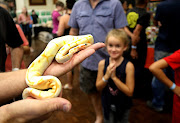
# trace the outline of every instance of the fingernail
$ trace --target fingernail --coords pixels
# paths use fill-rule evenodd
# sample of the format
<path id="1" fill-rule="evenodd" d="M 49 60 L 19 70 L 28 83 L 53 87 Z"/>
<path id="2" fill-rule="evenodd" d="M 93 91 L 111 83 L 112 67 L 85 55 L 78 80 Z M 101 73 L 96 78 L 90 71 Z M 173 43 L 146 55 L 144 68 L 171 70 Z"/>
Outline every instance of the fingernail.
<path id="1" fill-rule="evenodd" d="M 70 104 L 64 104 L 63 107 L 63 111 L 65 112 L 69 112 L 70 108 Z"/>

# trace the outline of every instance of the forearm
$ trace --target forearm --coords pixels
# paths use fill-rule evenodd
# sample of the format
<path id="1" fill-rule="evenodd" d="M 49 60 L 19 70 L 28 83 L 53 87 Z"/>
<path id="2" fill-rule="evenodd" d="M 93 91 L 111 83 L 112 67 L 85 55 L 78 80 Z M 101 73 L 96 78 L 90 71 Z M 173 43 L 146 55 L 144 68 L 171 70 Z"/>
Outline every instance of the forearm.
<path id="1" fill-rule="evenodd" d="M 163 83 L 169 87 L 171 87 L 173 83 L 166 75 L 163 70 L 164 69 L 168 67 L 168 63 L 163 59 L 162 59 L 160 60 L 159 60 L 153 63 L 149 68 L 149 69 L 155 77 L 161 81 Z"/>
<path id="2" fill-rule="evenodd" d="M 57 36 L 62 36 L 64 34 L 64 30 L 60 29 L 58 29 Z"/>
<path id="3" fill-rule="evenodd" d="M 153 69 L 155 70 L 151 70 L 152 74 L 159 80 L 163 83 L 170 88 L 171 87 L 173 83 L 165 74 L 162 69 Z"/>
<path id="4" fill-rule="evenodd" d="M 62 18 L 61 17 L 58 27 L 57 35 L 60 36 L 62 36 L 64 34 L 65 26 L 64 26 Z"/>
<path id="5" fill-rule="evenodd" d="M 132 45 L 136 46 L 140 39 L 140 34 L 142 30 L 143 27 L 141 25 L 137 24 L 137 25 L 133 32 Z"/>
<path id="6" fill-rule="evenodd" d="M 24 51 L 23 52 L 23 48 L 21 45 L 20 47 L 14 48 L 11 49 L 11 58 L 12 64 L 12 68 L 20 68 L 23 57 Z"/>
<path id="7" fill-rule="evenodd" d="M 128 36 L 131 37 L 133 36 L 133 33 L 126 27 L 124 27 L 124 29 Z"/>
<path id="8" fill-rule="evenodd" d="M 18 23 L 21 24 L 22 22 L 21 15 L 19 15 L 18 19 Z"/>
<path id="9" fill-rule="evenodd" d="M 26 71 L 26 69 L 21 70 L 12 72 L 10 72 L 0 73 L 0 84 L 1 82 L 0 86 L 1 90 L 0 88 L 0 104 L 4 103 L 9 100 L 21 94 L 25 87 L 26 89 L 27 85 L 25 81 Z"/>
<path id="10" fill-rule="evenodd" d="M 133 91 L 124 83 L 119 79 L 117 77 L 113 77 L 112 80 L 113 80 L 115 84 L 118 88 L 120 90 L 125 94 L 130 97 L 133 95 Z"/>
<path id="11" fill-rule="evenodd" d="M 103 89 L 107 84 L 107 82 L 105 82 L 101 79 L 99 79 L 96 83 L 96 87 L 98 91 L 102 91 Z"/>
<path id="12" fill-rule="evenodd" d="M 72 35 L 77 36 L 79 34 L 79 30 L 74 28 L 71 28 L 69 34 Z"/>

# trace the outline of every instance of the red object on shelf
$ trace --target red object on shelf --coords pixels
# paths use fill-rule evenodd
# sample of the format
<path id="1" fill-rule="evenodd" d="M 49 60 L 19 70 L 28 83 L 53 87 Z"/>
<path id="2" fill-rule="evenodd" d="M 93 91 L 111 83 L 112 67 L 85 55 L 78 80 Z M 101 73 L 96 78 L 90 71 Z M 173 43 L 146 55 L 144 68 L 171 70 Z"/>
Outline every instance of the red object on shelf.
<path id="1" fill-rule="evenodd" d="M 151 0 L 148 2 L 161 2 L 163 0 Z"/>
<path id="2" fill-rule="evenodd" d="M 154 48 L 150 47 L 148 47 L 147 52 L 146 62 L 144 67 L 148 69 L 150 65 L 154 62 Z"/>

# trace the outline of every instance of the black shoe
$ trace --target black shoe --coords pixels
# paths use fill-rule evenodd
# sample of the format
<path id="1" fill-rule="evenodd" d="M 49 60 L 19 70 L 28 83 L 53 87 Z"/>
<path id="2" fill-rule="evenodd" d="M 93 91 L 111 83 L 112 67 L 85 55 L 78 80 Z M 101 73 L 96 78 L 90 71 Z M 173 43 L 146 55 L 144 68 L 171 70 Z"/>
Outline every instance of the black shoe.
<path id="1" fill-rule="evenodd" d="M 152 103 L 151 101 L 147 101 L 147 106 L 153 109 L 157 112 L 162 112 L 163 111 L 163 107 L 155 107 Z"/>

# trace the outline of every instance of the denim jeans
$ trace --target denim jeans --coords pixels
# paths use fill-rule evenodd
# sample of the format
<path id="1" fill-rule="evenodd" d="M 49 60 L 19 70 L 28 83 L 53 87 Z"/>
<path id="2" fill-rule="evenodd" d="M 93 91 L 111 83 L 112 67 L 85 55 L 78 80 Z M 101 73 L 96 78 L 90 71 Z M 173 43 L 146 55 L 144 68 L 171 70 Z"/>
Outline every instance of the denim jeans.
<path id="1" fill-rule="evenodd" d="M 155 107 L 159 108 L 163 108 L 164 103 L 164 99 L 165 91 L 166 86 L 155 77 L 153 77 L 152 82 L 152 88 L 153 96 L 152 103 Z M 155 51 L 155 52 L 154 56 L 155 60 L 156 61 L 172 54 L 172 53 L 161 51 Z M 169 67 L 163 70 L 169 79 L 170 78 L 173 82 L 174 80 L 173 81 L 174 77 L 174 73 L 173 70 Z"/>

